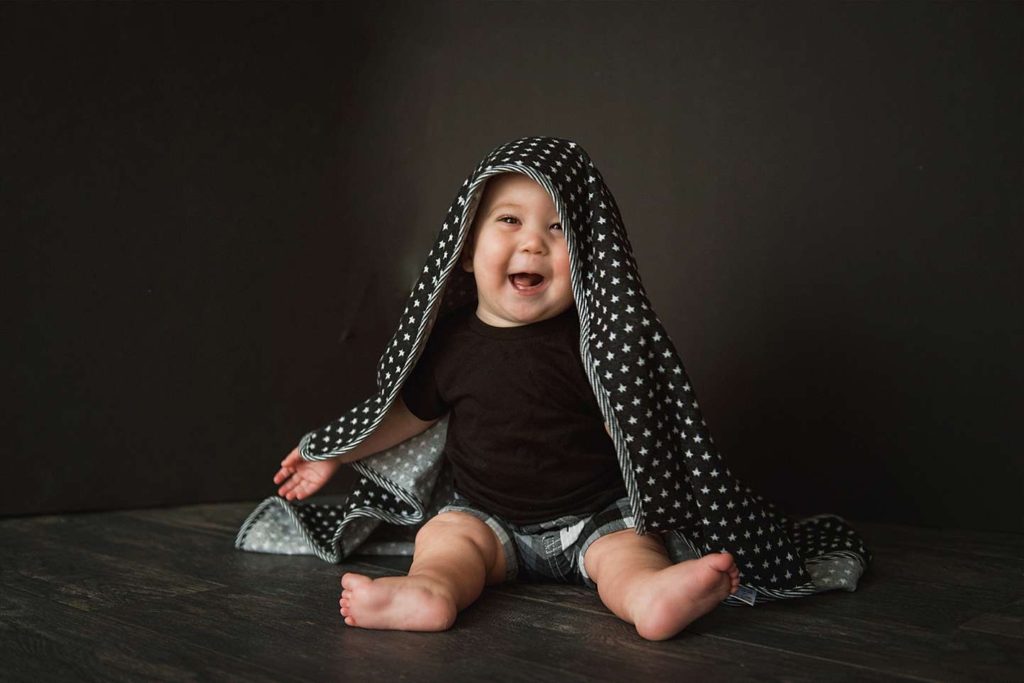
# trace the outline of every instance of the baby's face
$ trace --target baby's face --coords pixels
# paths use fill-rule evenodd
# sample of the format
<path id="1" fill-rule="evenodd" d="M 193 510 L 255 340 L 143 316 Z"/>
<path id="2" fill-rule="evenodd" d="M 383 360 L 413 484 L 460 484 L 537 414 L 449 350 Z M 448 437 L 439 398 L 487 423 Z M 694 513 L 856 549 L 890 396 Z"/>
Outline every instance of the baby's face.
<path id="1" fill-rule="evenodd" d="M 568 251 L 559 216 L 550 197 L 542 187 L 527 176 L 519 173 L 506 173 L 492 177 L 488 182 L 477 212 L 471 237 L 462 257 L 463 269 L 474 274 L 478 293 L 477 317 L 482 321 L 495 327 L 516 327 L 557 316 L 573 304 Z M 517 273 L 536 274 L 530 280 L 512 278 Z M 536 279 L 536 275 L 543 276 L 537 285 L 523 287 Z"/>

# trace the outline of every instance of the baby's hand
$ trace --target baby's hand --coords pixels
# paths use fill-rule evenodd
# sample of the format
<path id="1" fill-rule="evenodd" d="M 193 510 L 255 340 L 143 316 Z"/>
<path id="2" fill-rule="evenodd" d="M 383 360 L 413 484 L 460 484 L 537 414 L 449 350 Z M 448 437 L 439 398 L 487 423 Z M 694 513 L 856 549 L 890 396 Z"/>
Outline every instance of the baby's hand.
<path id="1" fill-rule="evenodd" d="M 278 494 L 288 500 L 303 499 L 311 495 L 324 486 L 342 464 L 341 460 L 337 458 L 312 462 L 303 460 L 296 446 L 281 463 L 281 467 L 272 480 L 277 484 L 284 484 L 278 489 Z"/>

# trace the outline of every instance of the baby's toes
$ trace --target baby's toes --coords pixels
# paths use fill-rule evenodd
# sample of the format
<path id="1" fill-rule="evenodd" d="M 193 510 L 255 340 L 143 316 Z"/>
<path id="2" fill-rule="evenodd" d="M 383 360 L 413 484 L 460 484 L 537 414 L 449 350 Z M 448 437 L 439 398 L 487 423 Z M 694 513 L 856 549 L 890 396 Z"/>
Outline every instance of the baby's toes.
<path id="1" fill-rule="evenodd" d="M 372 579 L 364 575 L 348 572 L 342 576 L 341 582 L 343 589 L 352 590 L 356 589 L 360 586 L 372 582 Z"/>
<path id="2" fill-rule="evenodd" d="M 729 571 L 730 567 L 734 566 L 734 561 L 731 555 L 726 552 L 714 552 L 703 556 L 698 560 L 706 567 L 712 569 L 723 574 Z"/>

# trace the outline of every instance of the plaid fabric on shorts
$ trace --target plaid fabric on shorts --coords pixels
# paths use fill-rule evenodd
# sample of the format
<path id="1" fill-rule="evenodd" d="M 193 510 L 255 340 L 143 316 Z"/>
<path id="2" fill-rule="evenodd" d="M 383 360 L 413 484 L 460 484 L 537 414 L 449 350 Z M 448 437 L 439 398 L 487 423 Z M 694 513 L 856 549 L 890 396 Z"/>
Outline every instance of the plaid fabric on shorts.
<path id="1" fill-rule="evenodd" d="M 553 581 L 587 586 L 596 590 L 597 586 L 586 573 L 583 558 L 590 545 L 599 538 L 614 532 L 635 527 L 632 511 L 627 497 L 623 497 L 593 515 L 568 515 L 553 520 L 527 525 L 515 525 L 500 517 L 478 508 L 456 491 L 452 502 L 439 510 L 438 514 L 451 511 L 468 513 L 484 521 L 494 532 L 500 541 L 506 561 L 506 580 L 539 581 Z"/>

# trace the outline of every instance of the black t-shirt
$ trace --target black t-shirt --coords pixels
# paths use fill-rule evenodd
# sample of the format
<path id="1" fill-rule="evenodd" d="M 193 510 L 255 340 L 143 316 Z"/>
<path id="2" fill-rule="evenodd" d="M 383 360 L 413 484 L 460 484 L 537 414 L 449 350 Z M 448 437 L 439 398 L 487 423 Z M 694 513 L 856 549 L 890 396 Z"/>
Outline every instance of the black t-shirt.
<path id="1" fill-rule="evenodd" d="M 451 410 L 444 453 L 452 463 L 456 490 L 475 504 L 518 525 L 554 519 L 563 515 L 593 513 L 626 494 L 613 443 L 605 430 L 603 419 L 579 356 L 579 319 L 574 307 L 553 318 L 518 327 L 494 327 L 478 319 L 475 302 L 437 321 L 417 364 L 402 387 L 402 397 L 411 412 L 422 420 L 433 420 Z"/>

